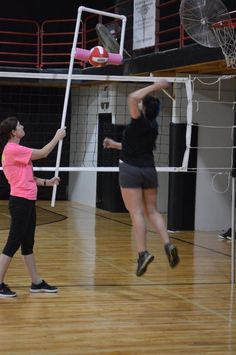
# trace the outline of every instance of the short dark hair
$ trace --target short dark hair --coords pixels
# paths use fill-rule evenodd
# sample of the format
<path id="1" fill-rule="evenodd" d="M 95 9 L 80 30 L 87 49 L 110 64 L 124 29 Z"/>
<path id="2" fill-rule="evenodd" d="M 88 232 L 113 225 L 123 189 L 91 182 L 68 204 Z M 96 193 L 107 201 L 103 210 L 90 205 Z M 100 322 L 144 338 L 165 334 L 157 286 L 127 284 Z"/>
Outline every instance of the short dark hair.
<path id="1" fill-rule="evenodd" d="M 154 97 L 150 95 L 147 95 L 147 96 L 143 98 L 143 104 L 145 111 L 145 116 L 150 120 L 155 120 L 158 115 L 160 111 L 160 101 L 159 99 Z"/>
<path id="2" fill-rule="evenodd" d="M 15 130 L 17 126 L 18 120 L 15 116 L 11 116 L 6 118 L 0 122 L 0 152 L 2 152 L 6 144 L 11 137 L 12 130 Z"/>

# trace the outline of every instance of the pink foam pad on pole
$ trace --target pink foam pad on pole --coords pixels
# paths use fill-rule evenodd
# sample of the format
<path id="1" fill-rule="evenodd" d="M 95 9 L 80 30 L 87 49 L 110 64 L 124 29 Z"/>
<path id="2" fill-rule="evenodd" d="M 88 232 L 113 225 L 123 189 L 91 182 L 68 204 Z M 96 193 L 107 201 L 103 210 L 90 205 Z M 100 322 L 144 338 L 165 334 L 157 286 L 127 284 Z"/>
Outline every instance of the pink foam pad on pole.
<path id="1" fill-rule="evenodd" d="M 120 65 L 122 63 L 123 59 L 121 55 L 120 54 L 112 53 L 108 53 L 109 57 L 108 55 L 108 60 L 107 64 Z"/>
<path id="2" fill-rule="evenodd" d="M 84 61 L 88 61 L 90 56 L 90 50 L 83 49 L 79 48 L 76 48 L 75 55 L 75 59 Z M 123 59 L 121 55 L 116 53 L 108 53 L 108 60 L 107 64 L 118 65 L 119 65 L 122 63 Z"/>
<path id="3" fill-rule="evenodd" d="M 79 48 L 76 48 L 75 55 L 75 59 L 84 61 L 88 61 L 90 55 L 90 51 L 88 50 L 83 49 Z"/>

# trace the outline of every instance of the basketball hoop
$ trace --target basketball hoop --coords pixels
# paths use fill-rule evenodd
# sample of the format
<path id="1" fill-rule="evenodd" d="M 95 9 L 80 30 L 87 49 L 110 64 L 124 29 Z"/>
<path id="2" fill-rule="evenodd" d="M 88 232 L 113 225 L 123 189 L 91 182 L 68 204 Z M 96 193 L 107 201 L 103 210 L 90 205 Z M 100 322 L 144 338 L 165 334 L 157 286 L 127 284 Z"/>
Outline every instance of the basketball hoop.
<path id="1" fill-rule="evenodd" d="M 225 57 L 227 67 L 232 67 L 230 68 L 236 69 L 236 18 L 230 18 L 230 19 L 219 21 L 213 24 L 212 23 L 212 28 L 219 44 Z M 230 12 L 230 14 L 235 14 L 236 12 L 236 11 L 232 11 L 234 12 Z"/>

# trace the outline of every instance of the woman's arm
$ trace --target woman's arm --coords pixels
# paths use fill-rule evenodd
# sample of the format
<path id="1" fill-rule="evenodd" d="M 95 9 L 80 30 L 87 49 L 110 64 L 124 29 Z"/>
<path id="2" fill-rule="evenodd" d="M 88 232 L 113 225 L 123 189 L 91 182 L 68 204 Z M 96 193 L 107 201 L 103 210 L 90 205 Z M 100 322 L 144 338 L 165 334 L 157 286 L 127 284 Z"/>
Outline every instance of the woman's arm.
<path id="1" fill-rule="evenodd" d="M 41 149 L 33 149 L 32 152 L 31 160 L 38 160 L 44 158 L 46 158 L 51 152 L 60 140 L 64 138 L 66 135 L 66 127 L 60 129 L 58 129 L 55 135 L 51 141 Z"/>
<path id="2" fill-rule="evenodd" d="M 103 142 L 103 147 L 107 149 L 114 149 L 121 150 L 122 148 L 122 143 L 106 137 Z"/>
<path id="3" fill-rule="evenodd" d="M 141 110 L 139 107 L 139 102 L 147 95 L 154 91 L 158 91 L 162 89 L 167 88 L 171 85 L 170 84 L 169 82 L 165 80 L 161 80 L 161 81 L 155 83 L 141 89 L 135 91 L 128 95 L 128 105 L 130 116 L 134 119 L 138 118 L 140 116 Z"/>

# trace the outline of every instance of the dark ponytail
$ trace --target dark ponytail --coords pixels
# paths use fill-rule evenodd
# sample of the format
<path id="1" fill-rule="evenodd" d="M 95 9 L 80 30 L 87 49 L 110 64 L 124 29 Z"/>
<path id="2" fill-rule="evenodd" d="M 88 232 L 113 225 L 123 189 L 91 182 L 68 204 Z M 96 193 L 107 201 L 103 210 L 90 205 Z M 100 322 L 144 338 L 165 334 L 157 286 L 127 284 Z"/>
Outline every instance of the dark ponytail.
<path id="1" fill-rule="evenodd" d="M 0 152 L 1 154 L 3 150 L 9 139 L 11 138 L 12 130 L 16 130 L 18 120 L 16 117 L 12 116 L 13 117 L 8 117 L 2 121 L 0 123 Z"/>
<path id="2" fill-rule="evenodd" d="M 150 95 L 147 95 L 147 96 L 143 98 L 143 104 L 145 112 L 145 117 L 151 121 L 156 120 L 157 115 L 158 116 L 160 109 L 160 100 Z"/>
<path id="3" fill-rule="evenodd" d="M 155 149 L 156 147 L 156 140 L 158 133 L 158 124 L 156 119 L 159 113 L 160 109 L 160 100 L 150 95 L 148 95 L 142 99 L 143 103 L 144 114 L 147 120 L 148 119 L 150 122 L 150 124 L 152 128 L 152 137 L 153 145 L 152 149 Z"/>

